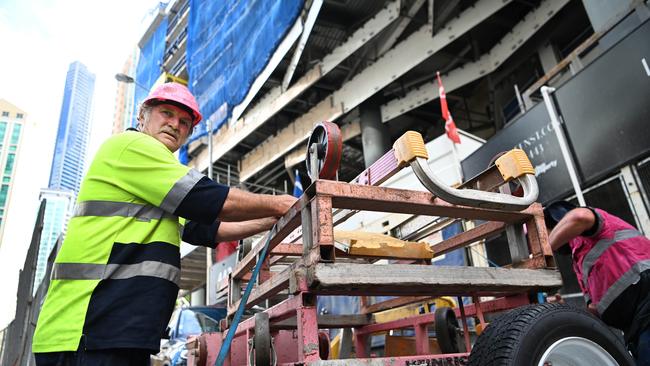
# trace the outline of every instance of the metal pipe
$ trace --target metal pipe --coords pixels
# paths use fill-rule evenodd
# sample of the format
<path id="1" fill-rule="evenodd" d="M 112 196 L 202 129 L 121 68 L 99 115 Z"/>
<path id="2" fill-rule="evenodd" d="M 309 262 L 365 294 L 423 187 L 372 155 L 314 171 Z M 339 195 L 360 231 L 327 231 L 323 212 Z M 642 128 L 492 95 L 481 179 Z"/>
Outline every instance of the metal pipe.
<path id="1" fill-rule="evenodd" d="M 213 163 L 212 158 L 213 154 L 212 129 L 212 123 L 210 118 L 209 117 L 206 121 L 206 125 L 208 132 L 208 156 L 209 160 L 208 173 L 208 178 L 213 179 Z"/>
<path id="2" fill-rule="evenodd" d="M 566 140 L 554 105 L 551 99 L 550 93 L 553 93 L 556 89 L 552 87 L 542 86 L 540 90 L 544 100 L 547 111 L 551 119 L 552 125 L 559 143 L 563 158 L 566 164 L 573 187 L 580 206 L 586 206 L 586 204 L 578 179 L 574 163 L 570 154 Z"/>
<path id="3" fill-rule="evenodd" d="M 206 248 L 206 277 L 205 294 L 206 305 L 211 305 L 211 295 L 210 270 L 213 265 L 213 260 L 212 255 L 213 253 L 211 248 Z M 210 117 L 206 121 L 208 144 L 208 157 L 209 161 L 208 170 L 208 177 L 211 181 L 213 178 L 213 162 L 212 158 L 213 154 L 212 129 L 212 123 Z"/>

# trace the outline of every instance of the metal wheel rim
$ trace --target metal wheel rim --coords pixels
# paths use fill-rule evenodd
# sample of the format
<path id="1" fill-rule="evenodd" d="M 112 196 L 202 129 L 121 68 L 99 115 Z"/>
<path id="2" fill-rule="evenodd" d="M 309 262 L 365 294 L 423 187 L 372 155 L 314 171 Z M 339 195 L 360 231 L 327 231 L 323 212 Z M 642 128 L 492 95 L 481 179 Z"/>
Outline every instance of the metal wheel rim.
<path id="1" fill-rule="evenodd" d="M 255 360 L 254 347 L 249 342 L 249 351 L 248 355 L 249 361 L 248 365 L 254 366 L 253 365 L 257 366 L 255 362 Z M 277 366 L 277 354 L 275 350 L 273 342 L 271 342 L 271 348 L 270 346 L 271 354 L 271 362 L 270 366 Z"/>
<path id="2" fill-rule="evenodd" d="M 312 181 L 318 179 L 327 179 L 331 180 L 336 179 L 336 173 L 339 167 L 342 153 L 342 136 L 339 127 L 335 123 L 324 121 L 317 124 L 314 128 L 308 140 L 306 160 L 307 173 Z M 312 167 L 312 162 L 311 155 L 319 153 L 310 150 L 312 144 L 318 144 L 325 147 L 325 156 L 315 159 L 317 166 Z M 314 177 L 313 167 L 317 172 Z"/>
<path id="3" fill-rule="evenodd" d="M 609 366 L 617 366 L 619 365 L 613 357 L 604 349 L 596 343 L 588 339 L 580 337 L 567 337 L 559 340 L 554 343 L 544 352 L 537 365 L 542 366 L 592 366 L 596 365 Z"/>

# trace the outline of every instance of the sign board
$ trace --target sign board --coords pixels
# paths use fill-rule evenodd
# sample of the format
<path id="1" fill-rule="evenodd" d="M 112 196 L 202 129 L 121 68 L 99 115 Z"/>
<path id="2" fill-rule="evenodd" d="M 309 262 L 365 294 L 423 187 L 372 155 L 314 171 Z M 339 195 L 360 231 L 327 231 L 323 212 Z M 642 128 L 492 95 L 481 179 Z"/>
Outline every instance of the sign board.
<path id="1" fill-rule="evenodd" d="M 482 147 L 469 156 L 461 163 L 464 175 L 468 179 L 478 174 L 487 168 L 493 159 L 500 153 L 515 148 L 520 148 L 525 151 L 536 171 L 536 175 L 540 189 L 539 202 L 545 203 L 564 195 L 572 189 L 566 165 L 563 160 L 559 145 L 546 109 L 543 103 L 539 103 L 526 113 L 508 125 L 485 143 Z"/>
<path id="2" fill-rule="evenodd" d="M 632 32 L 558 89 L 555 94 L 577 159 L 579 168 L 585 181 L 592 183 L 606 175 L 615 169 L 650 152 L 650 65 L 650 21 L 647 21 Z"/>

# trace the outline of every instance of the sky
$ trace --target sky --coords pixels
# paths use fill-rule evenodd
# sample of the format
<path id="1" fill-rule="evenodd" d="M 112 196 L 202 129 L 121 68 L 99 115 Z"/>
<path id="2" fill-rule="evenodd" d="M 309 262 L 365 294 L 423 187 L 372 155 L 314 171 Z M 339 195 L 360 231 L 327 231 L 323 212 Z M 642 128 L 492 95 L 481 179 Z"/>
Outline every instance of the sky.
<path id="1" fill-rule="evenodd" d="M 125 0 L 103 1 L 70 0 L 0 0 L 0 97 L 15 105 L 27 113 L 27 122 L 17 163 L 15 182 L 8 211 L 4 238 L 0 248 L 0 330 L 5 328 L 14 317 L 19 271 L 23 266 L 35 223 L 40 188 L 47 187 L 67 70 L 72 61 L 81 61 L 96 77 L 88 157 L 90 160 L 103 140 L 110 136 L 117 85 L 114 75 L 122 70 L 123 65 L 150 23 L 150 13 L 159 2 L 154 0 Z"/>

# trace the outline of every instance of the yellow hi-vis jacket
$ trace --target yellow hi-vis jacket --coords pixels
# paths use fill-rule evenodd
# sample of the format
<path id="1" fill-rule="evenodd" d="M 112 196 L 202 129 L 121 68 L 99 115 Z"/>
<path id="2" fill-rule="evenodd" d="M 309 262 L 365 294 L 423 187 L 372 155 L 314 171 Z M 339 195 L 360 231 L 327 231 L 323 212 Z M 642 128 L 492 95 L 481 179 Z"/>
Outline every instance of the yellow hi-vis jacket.
<path id="1" fill-rule="evenodd" d="M 127 348 L 144 348 L 154 351 L 159 348 L 160 340 L 173 309 L 180 282 L 180 246 L 182 223 L 175 212 L 182 201 L 203 175 L 179 163 L 170 151 L 153 137 L 137 132 L 126 132 L 110 138 L 100 147 L 81 186 L 74 215 L 69 222 L 67 234 L 54 263 L 48 292 L 40 313 L 33 341 L 33 352 L 75 351 L 81 346 L 88 349 Z"/>

